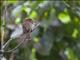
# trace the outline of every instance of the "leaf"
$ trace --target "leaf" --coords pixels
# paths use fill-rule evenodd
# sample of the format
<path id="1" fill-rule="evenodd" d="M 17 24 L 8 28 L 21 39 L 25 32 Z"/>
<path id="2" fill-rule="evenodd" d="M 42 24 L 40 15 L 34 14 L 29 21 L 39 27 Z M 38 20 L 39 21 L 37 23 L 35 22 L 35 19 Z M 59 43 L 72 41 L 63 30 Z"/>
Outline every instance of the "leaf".
<path id="1" fill-rule="evenodd" d="M 36 11 L 32 11 L 29 17 L 32 19 L 34 19 L 38 17 L 38 15 Z"/>
<path id="2" fill-rule="evenodd" d="M 79 30 L 75 29 L 74 30 L 72 34 L 72 37 L 75 38 L 77 37 L 78 31 Z"/>
<path id="3" fill-rule="evenodd" d="M 66 24 L 70 22 L 71 20 L 70 21 L 70 16 L 66 13 L 60 13 L 58 16 L 58 17 L 62 23 Z"/>
<path id="4" fill-rule="evenodd" d="M 7 3 L 6 2 L 8 3 L 6 4 L 17 4 L 19 2 L 17 0 L 13 0 L 13 1 L 8 0 L 3 2 Z"/>
<path id="5" fill-rule="evenodd" d="M 35 43 L 39 43 L 39 38 L 35 37 L 34 40 Z"/>
<path id="6" fill-rule="evenodd" d="M 18 24 L 22 21 L 21 20 L 20 18 L 16 18 L 15 23 Z"/>
<path id="7" fill-rule="evenodd" d="M 23 5 L 23 9 L 26 13 L 27 11 L 28 16 L 30 14 L 31 10 L 31 8 L 24 6 Z"/>
<path id="8" fill-rule="evenodd" d="M 78 59 L 75 53 L 74 54 L 74 50 L 70 48 L 67 48 L 65 52 L 66 56 L 67 54 L 68 60 L 78 60 Z"/>

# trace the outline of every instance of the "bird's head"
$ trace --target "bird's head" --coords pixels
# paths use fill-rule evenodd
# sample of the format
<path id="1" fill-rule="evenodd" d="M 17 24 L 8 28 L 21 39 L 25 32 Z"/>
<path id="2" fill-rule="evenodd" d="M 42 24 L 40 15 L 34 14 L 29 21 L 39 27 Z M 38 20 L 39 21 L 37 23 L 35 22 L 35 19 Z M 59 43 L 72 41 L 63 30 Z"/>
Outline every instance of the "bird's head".
<path id="1" fill-rule="evenodd" d="M 33 23 L 32 19 L 28 18 L 26 18 L 23 23 L 23 31 L 24 33 L 28 32 L 26 33 L 31 32 L 31 27 Z"/>

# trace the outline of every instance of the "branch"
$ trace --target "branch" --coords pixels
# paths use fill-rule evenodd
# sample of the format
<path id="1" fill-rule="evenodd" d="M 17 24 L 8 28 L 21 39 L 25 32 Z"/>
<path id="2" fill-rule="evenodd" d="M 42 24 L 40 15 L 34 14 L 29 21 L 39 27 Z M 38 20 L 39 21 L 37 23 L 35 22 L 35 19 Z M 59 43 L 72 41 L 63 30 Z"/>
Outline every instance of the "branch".
<path id="1" fill-rule="evenodd" d="M 13 40 L 11 39 L 10 39 L 3 45 L 3 49 Z"/>
<path id="2" fill-rule="evenodd" d="M 18 39 L 20 43 L 15 47 L 12 49 L 4 52 L 12 52 L 18 48 L 19 46 L 23 44 L 23 41 L 24 43 L 26 39 L 28 41 L 30 39 L 28 39 L 26 34 L 24 34 Z"/>

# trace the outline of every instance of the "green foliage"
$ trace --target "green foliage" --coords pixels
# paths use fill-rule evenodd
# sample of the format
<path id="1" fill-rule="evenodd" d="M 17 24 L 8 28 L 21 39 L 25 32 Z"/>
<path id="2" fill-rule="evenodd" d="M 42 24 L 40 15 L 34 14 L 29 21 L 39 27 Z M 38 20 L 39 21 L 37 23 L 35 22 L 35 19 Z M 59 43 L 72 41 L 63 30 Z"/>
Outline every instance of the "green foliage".
<path id="1" fill-rule="evenodd" d="M 62 13 L 59 14 L 59 18 L 63 24 L 64 22 L 65 24 L 70 22 L 70 18 L 68 14 Z"/>
<path id="2" fill-rule="evenodd" d="M 28 47 L 27 47 L 24 49 L 20 49 L 20 51 L 17 55 L 18 60 L 47 60 L 80 60 L 80 1 L 71 1 L 73 0 L 69 1 L 70 0 L 59 1 L 53 0 L 55 1 L 47 1 L 43 0 L 39 1 L 40 0 L 32 1 L 33 0 L 28 1 L 22 0 L 24 1 L 11 1 L 9 0 L 5 2 L 7 3 L 6 5 L 4 0 L 2 6 L 4 11 L 4 7 L 6 6 L 9 8 L 5 11 L 7 11 L 8 14 L 5 18 L 4 14 L 5 15 L 3 12 L 3 17 L 6 19 L 4 19 L 7 24 L 9 24 L 6 22 L 9 22 L 13 24 L 21 24 L 25 18 L 28 18 L 26 17 L 33 19 L 33 21 L 40 21 L 40 25 L 37 30 L 40 30 L 33 33 L 34 37 L 32 39 L 33 43 L 32 41 L 33 46 L 32 48 Z M 14 47 L 15 46 L 14 43 L 10 44 Z M 12 9 L 11 10 L 8 11 L 8 9 L 10 9 L 11 8 Z M 0 20 L 0 24 L 1 26 L 1 22 Z M 9 4 L 12 4 L 12 6 L 11 5 Z M 12 8 L 11 7 L 14 7 Z M 50 54 L 47 54 L 48 53 Z"/>

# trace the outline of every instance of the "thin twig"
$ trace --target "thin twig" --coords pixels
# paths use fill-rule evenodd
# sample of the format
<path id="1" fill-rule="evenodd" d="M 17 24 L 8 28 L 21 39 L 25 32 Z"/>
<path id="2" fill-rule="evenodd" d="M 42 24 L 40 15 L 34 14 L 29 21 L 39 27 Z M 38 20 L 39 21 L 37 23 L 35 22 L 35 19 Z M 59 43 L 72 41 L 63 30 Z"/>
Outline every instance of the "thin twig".
<path id="1" fill-rule="evenodd" d="M 1 35 L 1 51 L 4 52 L 3 46 L 4 44 L 4 26 L 6 21 L 3 19 L 2 21 L 1 32 L 2 32 Z M 7 9 L 6 5 L 4 10 L 5 12 L 6 13 L 6 7 Z M 4 15 L 6 16 L 6 14 Z M 6 4 L 6 1 L 5 2 Z"/>
<path id="2" fill-rule="evenodd" d="M 25 39 L 21 41 L 17 46 L 10 50 L 4 52 L 12 52 L 17 49 L 20 45 L 22 45 L 25 40 Z M 27 38 L 27 40 L 28 40 L 28 39 Z"/>
<path id="3" fill-rule="evenodd" d="M 10 39 L 3 45 L 3 49 L 13 40 L 11 39 Z"/>
<path id="4" fill-rule="evenodd" d="M 39 22 L 32 30 L 32 33 L 40 24 Z"/>
<path id="5" fill-rule="evenodd" d="M 4 23 L 5 25 L 4 21 L 2 21 L 1 32 L 2 32 L 1 35 L 1 51 L 3 52 L 4 51 L 3 47 L 4 43 Z"/>

